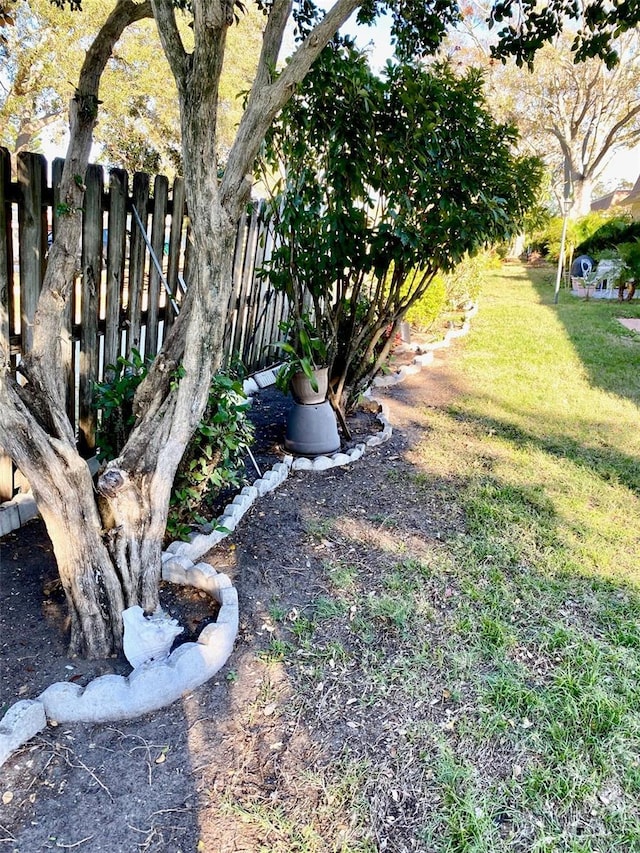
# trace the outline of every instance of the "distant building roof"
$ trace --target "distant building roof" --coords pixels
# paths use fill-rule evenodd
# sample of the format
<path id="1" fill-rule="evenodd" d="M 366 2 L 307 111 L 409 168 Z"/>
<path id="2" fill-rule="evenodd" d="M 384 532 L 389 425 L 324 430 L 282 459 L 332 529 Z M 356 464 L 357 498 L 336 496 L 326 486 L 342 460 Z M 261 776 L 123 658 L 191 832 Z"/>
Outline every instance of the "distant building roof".
<path id="1" fill-rule="evenodd" d="M 617 189 L 592 202 L 591 207 L 591 211 L 604 211 L 616 206 L 625 202 L 631 191 L 628 189 Z"/>
<path id="2" fill-rule="evenodd" d="M 621 203 L 621 204 L 625 205 L 634 205 L 640 202 L 640 176 L 639 176 L 634 186 Z"/>

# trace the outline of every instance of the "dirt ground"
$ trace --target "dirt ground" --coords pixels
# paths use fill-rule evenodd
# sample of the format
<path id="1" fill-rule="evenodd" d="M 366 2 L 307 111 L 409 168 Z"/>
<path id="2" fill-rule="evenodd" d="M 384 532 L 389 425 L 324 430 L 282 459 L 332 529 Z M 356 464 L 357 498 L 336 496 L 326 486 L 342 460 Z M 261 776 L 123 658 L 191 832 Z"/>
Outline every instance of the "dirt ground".
<path id="1" fill-rule="evenodd" d="M 299 690 L 298 675 L 279 651 L 289 632 L 298 630 L 310 604 L 329 591 L 327 564 L 354 563 L 374 593 L 390 558 L 381 544 L 384 536 L 399 537 L 416 549 L 458 528 L 462 522 L 437 483 L 421 487 L 419 498 L 405 483 L 412 470 L 411 450 L 421 432 L 427 428 L 430 409 L 447 406 L 457 392 L 449 366 L 457 345 L 437 354 L 435 365 L 376 396 L 388 400 L 394 431 L 392 439 L 354 465 L 318 474 L 295 473 L 277 490 L 256 503 L 235 532 L 204 558 L 230 574 L 240 594 L 240 629 L 234 652 L 216 678 L 160 712 L 120 724 L 52 726 L 15 753 L 0 770 L 0 839 L 4 850 L 22 853 L 53 849 L 93 851 L 168 851 L 175 853 L 296 850 L 416 850 L 402 834 L 378 828 L 335 825 L 323 817 L 328 798 L 321 782 L 323 769 L 342 760 L 346 753 L 365 756 L 381 750 L 392 756 L 394 721 L 387 708 L 358 702 L 358 662 L 329 661 L 329 667 L 343 671 L 333 693 L 325 683 L 315 697 Z M 33 698 L 54 680 L 85 682 L 92 675 L 107 671 L 128 672 L 125 659 L 89 665 L 65 657 L 65 611 L 51 550 L 40 522 L 35 522 L 0 541 L 2 677 L 0 681 L 2 712 L 18 698 Z M 325 845 L 305 846 L 304 838 L 280 847 L 273 814 L 286 815 L 313 815 Z M 170 589 L 165 593 L 195 633 L 211 615 L 208 602 L 196 593 L 175 594 Z M 262 400 L 263 432 L 258 461 L 264 465 L 282 438 L 282 419 Z M 380 533 L 375 541 L 360 533 L 365 521 Z M 406 814 L 419 807 L 408 798 L 396 806 Z M 326 648 L 347 638 L 326 636 Z M 255 818 L 262 806 L 269 817 Z"/>

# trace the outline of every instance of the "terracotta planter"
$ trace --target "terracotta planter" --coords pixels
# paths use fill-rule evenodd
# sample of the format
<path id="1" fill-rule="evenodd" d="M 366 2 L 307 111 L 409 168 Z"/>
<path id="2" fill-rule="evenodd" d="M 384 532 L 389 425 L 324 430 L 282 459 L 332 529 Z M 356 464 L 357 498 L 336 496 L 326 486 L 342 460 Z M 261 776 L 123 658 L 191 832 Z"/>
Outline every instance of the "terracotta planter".
<path id="1" fill-rule="evenodd" d="M 292 377 L 290 386 L 292 395 L 295 401 L 301 404 L 308 405 L 314 405 L 323 402 L 326 398 L 328 390 L 328 367 L 315 369 L 314 373 L 318 386 L 318 392 L 314 391 L 309 380 L 303 371 L 299 371 Z"/>

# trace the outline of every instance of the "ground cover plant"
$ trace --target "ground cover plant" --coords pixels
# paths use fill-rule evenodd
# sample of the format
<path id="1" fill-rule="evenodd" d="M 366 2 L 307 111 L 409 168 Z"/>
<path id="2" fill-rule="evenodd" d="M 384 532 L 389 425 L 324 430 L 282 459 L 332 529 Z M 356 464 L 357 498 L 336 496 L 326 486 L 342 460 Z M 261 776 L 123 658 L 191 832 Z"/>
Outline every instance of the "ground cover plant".
<path id="1" fill-rule="evenodd" d="M 241 626 L 235 650 L 219 678 L 160 713 L 110 726 L 58 726 L 21 750 L 3 769 L 4 836 L 21 853 L 56 844 L 83 849 L 210 850 L 270 853 L 372 853 L 376 851 L 435 853 L 588 853 L 636 850 L 640 835 L 638 550 L 640 530 L 637 336 L 620 326 L 616 316 L 640 317 L 640 305 L 578 300 L 563 290 L 553 306 L 554 270 L 507 266 L 483 288 L 471 335 L 448 353 L 439 353 L 437 366 L 386 392 L 395 428 L 391 442 L 369 453 L 362 466 L 294 476 L 255 507 L 232 536 L 208 555 L 207 560 L 231 574 L 240 594 Z"/>

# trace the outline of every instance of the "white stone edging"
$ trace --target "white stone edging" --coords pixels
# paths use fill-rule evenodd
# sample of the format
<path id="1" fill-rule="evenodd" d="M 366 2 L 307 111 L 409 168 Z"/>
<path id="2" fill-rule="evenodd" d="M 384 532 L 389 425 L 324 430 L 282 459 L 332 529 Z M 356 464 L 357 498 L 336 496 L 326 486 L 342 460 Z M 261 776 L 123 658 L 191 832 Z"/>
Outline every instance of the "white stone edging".
<path id="1" fill-rule="evenodd" d="M 421 350 L 420 354 L 416 355 L 411 363 L 400 368 L 394 373 L 376 377 L 373 382 L 373 387 L 378 388 L 391 387 L 403 381 L 408 376 L 417 374 L 424 367 L 433 363 L 435 351 L 449 347 L 452 340 L 463 337 L 468 334 L 471 328 L 470 319 L 477 314 L 478 307 L 475 303 L 465 313 L 462 328 L 448 330 L 443 339 L 432 343 L 421 345 L 406 345 L 408 349 Z"/>
<path id="2" fill-rule="evenodd" d="M 163 708 L 211 678 L 226 662 L 233 648 L 239 625 L 238 593 L 226 574 L 218 572 L 207 563 L 194 564 L 184 557 L 169 555 L 163 562 L 162 579 L 178 584 L 192 586 L 207 593 L 219 603 L 220 607 L 216 621 L 207 625 L 200 633 L 197 642 L 187 642 L 179 646 L 164 660 L 143 664 L 137 667 L 127 676 L 108 674 L 94 679 L 85 687 L 69 682 L 56 682 L 46 689 L 34 700 L 22 700 L 12 706 L 0 722 L 0 767 L 12 752 L 46 727 L 48 721 L 64 722 L 102 722 L 133 718 Z"/>

